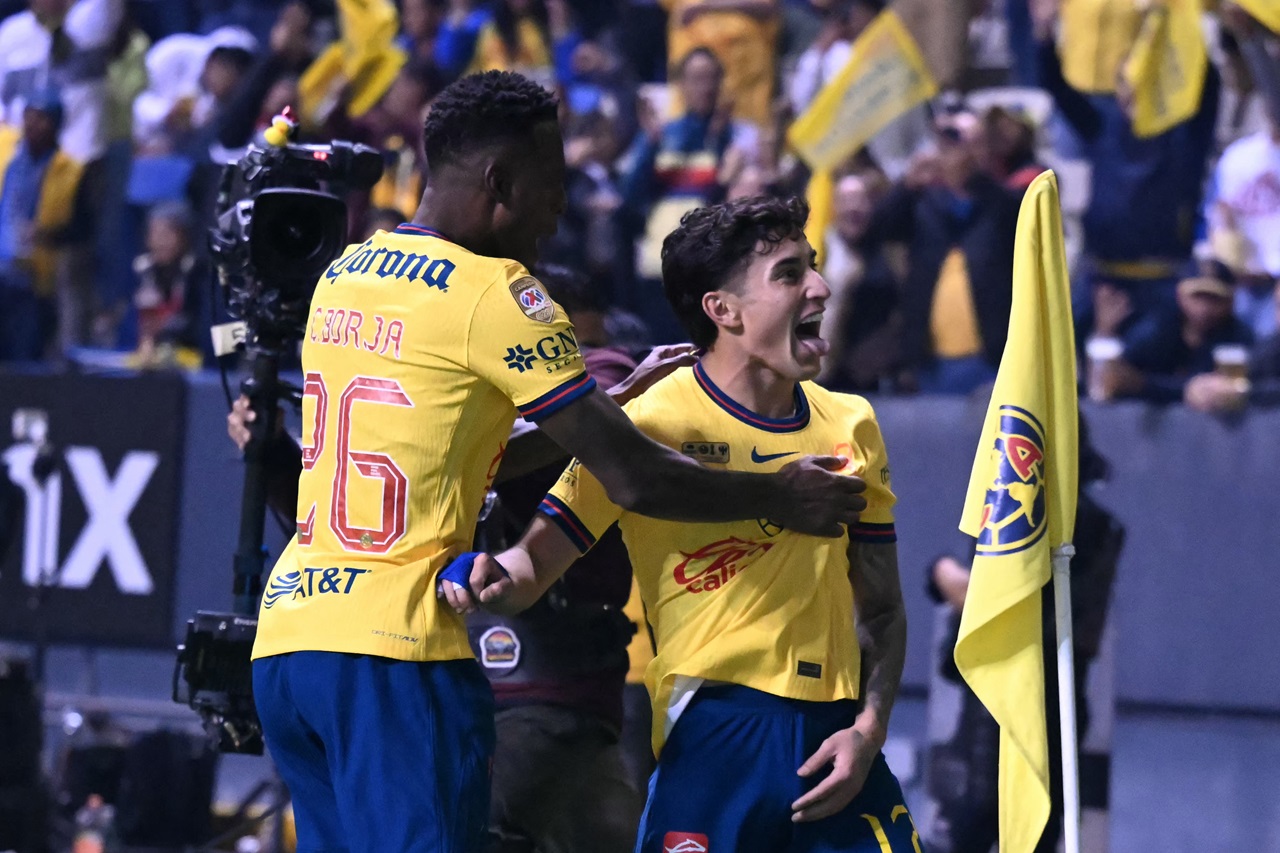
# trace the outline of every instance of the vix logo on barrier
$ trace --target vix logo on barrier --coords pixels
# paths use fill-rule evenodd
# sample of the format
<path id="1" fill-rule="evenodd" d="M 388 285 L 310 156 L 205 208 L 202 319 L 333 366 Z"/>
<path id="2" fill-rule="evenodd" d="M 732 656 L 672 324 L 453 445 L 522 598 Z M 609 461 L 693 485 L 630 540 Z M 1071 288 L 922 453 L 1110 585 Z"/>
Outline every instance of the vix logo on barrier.
<path id="1" fill-rule="evenodd" d="M 41 483 L 32 470 L 38 453 L 32 444 L 19 444 L 8 449 L 4 454 L 11 480 L 24 491 L 26 504 L 22 574 L 25 585 L 36 586 L 44 573 L 56 578 L 56 586 L 82 590 L 91 584 L 104 560 L 121 592 L 134 595 L 149 595 L 154 589 L 154 581 L 129 524 L 129 517 L 159 464 L 159 454 L 152 451 L 129 451 L 112 477 L 108 471 L 98 448 L 74 446 L 65 449 L 65 460 L 88 517 L 65 561 L 58 567 L 58 548 L 62 519 L 62 474 L 56 471 Z"/>

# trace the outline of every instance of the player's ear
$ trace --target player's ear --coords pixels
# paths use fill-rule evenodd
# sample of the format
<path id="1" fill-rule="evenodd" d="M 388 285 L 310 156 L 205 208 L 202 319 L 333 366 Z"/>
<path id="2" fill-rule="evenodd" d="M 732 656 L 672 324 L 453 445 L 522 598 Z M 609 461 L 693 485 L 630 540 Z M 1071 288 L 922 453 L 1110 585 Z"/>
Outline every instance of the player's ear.
<path id="1" fill-rule="evenodd" d="M 494 201 L 504 204 L 510 199 L 512 189 L 511 172 L 499 158 L 489 158 L 483 166 L 483 181 L 487 192 Z"/>
<path id="2" fill-rule="evenodd" d="M 703 295 L 701 302 L 704 313 L 719 327 L 729 329 L 738 329 L 741 324 L 740 312 L 737 299 L 734 294 L 726 291 L 711 291 Z"/>

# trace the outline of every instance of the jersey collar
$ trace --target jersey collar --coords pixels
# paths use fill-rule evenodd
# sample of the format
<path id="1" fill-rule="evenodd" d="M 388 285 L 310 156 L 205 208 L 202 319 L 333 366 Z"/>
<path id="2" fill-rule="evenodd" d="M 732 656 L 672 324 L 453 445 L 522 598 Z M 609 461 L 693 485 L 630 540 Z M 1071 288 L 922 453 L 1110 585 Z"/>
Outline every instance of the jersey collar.
<path id="1" fill-rule="evenodd" d="M 416 236 L 428 236 L 451 242 L 447 236 L 440 231 L 410 222 L 406 222 L 397 227 L 393 233 L 404 234 Z"/>
<path id="2" fill-rule="evenodd" d="M 810 418 L 810 409 L 807 399 L 800 384 L 796 383 L 795 396 L 796 406 L 794 414 L 785 418 L 769 418 L 751 411 L 734 400 L 714 383 L 705 371 L 701 362 L 694 364 L 693 371 L 696 382 L 703 392 L 718 406 L 737 419 L 753 427 L 772 433 L 787 433 L 801 430 L 808 425 Z"/>

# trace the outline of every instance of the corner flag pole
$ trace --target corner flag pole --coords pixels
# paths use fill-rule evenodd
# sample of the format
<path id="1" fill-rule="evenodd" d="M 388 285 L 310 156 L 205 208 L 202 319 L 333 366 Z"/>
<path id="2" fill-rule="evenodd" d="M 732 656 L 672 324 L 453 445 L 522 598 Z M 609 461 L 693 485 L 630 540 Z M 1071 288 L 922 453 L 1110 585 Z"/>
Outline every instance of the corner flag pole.
<path id="1" fill-rule="evenodd" d="M 1070 542 L 1053 549 L 1051 558 L 1054 589 L 1057 650 L 1057 663 L 1062 762 L 1063 804 L 1063 826 L 1065 853 L 1080 853 L 1080 818 L 1075 681 L 1072 611 L 1070 588 L 1070 562 L 1076 551 Z"/>

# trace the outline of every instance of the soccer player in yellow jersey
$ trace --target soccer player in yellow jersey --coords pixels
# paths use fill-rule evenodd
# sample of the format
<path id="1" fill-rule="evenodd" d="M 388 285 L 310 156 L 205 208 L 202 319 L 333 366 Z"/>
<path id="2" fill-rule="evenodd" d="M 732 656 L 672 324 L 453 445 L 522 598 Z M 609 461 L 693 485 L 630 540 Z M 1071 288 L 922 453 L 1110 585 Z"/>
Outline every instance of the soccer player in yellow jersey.
<path id="1" fill-rule="evenodd" d="M 873 410 L 864 398 L 829 392 L 811 382 L 829 345 L 818 336 L 828 286 L 813 267 L 813 252 L 802 234 L 808 210 L 802 201 L 759 197 L 692 211 L 664 242 L 662 271 L 668 296 L 695 343 L 707 348 L 698 364 L 671 374 L 625 408 L 644 433 L 716 470 L 769 471 L 804 453 L 846 456 L 847 472 L 865 478 L 868 507 L 843 539 L 817 539 L 774 519 L 692 524 L 643 517 L 618 505 L 586 467 L 571 462 L 519 545 L 494 558 L 475 554 L 469 591 L 450 590 L 450 602 L 467 611 L 477 595 L 485 606 L 502 611 L 528 606 L 615 521 L 626 542 L 658 649 L 645 677 L 654 705 L 653 746 L 659 757 L 636 850 L 645 853 L 815 853 L 819 851 L 919 853 L 919 842 L 900 790 L 881 753 L 905 658 L 906 622 L 899 583 L 888 460 Z"/>
<path id="2" fill-rule="evenodd" d="M 487 486 L 499 467 L 517 411 L 594 472 L 612 499 L 630 510 L 668 517 L 720 521 L 761 516 L 832 537 L 862 509 L 861 484 L 827 471 L 839 460 L 810 458 L 772 474 L 715 472 L 643 435 L 584 371 L 578 343 L 564 313 L 529 272 L 539 238 L 552 234 L 565 204 L 563 147 L 554 97 L 520 75 L 492 72 L 460 79 L 439 95 L 424 126 L 424 146 L 430 170 L 415 221 L 348 248 L 319 279 L 302 348 L 304 379 L 302 469 L 298 483 L 297 531 L 265 583 L 254 651 L 254 693 L 268 748 L 293 797 L 300 853 L 343 850 L 448 853 L 478 850 L 484 836 L 493 735 L 492 696 L 471 650 L 462 618 L 436 597 L 437 576 L 452 558 L 469 547 Z"/>

